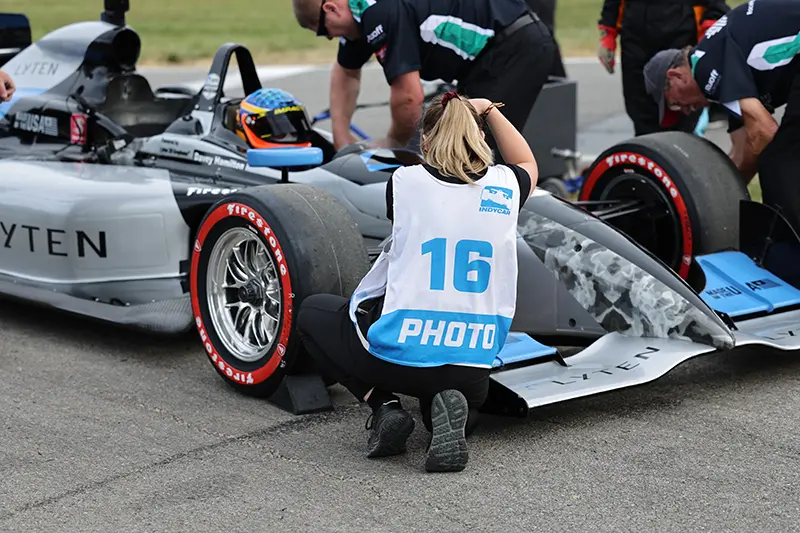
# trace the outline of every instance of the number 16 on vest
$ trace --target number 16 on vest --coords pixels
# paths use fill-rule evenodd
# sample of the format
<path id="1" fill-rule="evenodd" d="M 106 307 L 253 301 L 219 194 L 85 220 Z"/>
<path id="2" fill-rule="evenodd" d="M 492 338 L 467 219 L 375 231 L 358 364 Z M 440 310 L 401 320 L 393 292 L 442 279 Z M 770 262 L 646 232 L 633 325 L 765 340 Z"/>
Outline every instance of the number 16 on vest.
<path id="1" fill-rule="evenodd" d="M 487 290 L 491 275 L 491 264 L 483 258 L 493 257 L 493 248 L 491 242 L 476 240 L 465 239 L 456 242 L 452 276 L 452 285 L 458 292 L 473 293 L 481 293 Z M 447 238 L 435 238 L 422 244 L 421 251 L 423 255 L 431 254 L 431 264 L 430 289 L 441 291 L 445 289 L 447 256 Z M 477 258 L 472 259 L 473 254 L 477 254 Z"/>

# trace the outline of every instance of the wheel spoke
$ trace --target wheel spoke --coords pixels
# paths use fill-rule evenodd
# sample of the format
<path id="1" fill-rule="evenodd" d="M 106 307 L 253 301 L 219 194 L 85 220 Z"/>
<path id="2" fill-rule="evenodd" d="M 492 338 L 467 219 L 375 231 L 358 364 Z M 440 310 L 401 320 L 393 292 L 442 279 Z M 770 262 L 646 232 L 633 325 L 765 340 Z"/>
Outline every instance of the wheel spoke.
<path id="1" fill-rule="evenodd" d="M 232 285 L 227 284 L 223 287 L 228 288 L 238 288 L 242 286 L 247 282 L 248 278 L 246 273 L 238 263 L 236 260 L 228 260 L 228 270 L 230 274 L 234 281 Z"/>
<path id="2" fill-rule="evenodd" d="M 267 286 L 265 290 L 265 295 L 268 299 L 268 300 L 274 304 L 281 304 L 280 300 L 278 297 L 280 293 L 280 289 L 277 280 L 270 282 Z"/>
<path id="3" fill-rule="evenodd" d="M 260 312 L 261 317 L 260 324 L 263 332 L 266 338 L 268 343 L 271 343 L 274 337 L 270 324 L 265 318 L 275 321 L 275 325 L 277 329 L 277 321 L 270 315 L 265 311 Z"/>
<path id="4" fill-rule="evenodd" d="M 254 328 L 254 323 L 259 313 L 255 312 L 251 307 L 251 311 L 248 316 L 243 335 L 246 342 L 251 343 L 251 337 L 255 338 L 256 344 L 258 346 L 258 340 L 255 333 Z"/>
<path id="5" fill-rule="evenodd" d="M 236 227 L 225 231 L 216 241 L 210 253 L 206 285 L 211 321 L 223 345 L 232 356 L 247 362 L 253 362 L 262 358 L 276 339 L 282 305 L 280 281 L 274 258 L 261 238 L 246 228 Z M 263 298 L 260 302 L 250 301 L 253 296 Z M 238 291 L 244 287 L 248 287 L 248 291 Z M 259 287 L 249 286 L 257 283 Z M 243 301 L 246 293 L 248 299 Z"/>

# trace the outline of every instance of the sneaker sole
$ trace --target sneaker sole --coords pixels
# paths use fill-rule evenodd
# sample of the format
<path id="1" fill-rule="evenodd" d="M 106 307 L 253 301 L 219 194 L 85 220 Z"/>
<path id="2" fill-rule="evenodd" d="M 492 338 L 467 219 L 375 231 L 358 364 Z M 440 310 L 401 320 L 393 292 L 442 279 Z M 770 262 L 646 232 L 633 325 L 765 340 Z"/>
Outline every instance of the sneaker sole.
<path id="1" fill-rule="evenodd" d="M 459 392 L 452 389 L 438 394 L 433 399 L 431 410 L 431 416 L 433 432 L 426 462 L 426 471 L 431 472 L 456 472 L 464 470 L 468 461 L 468 453 L 465 435 L 465 428 L 469 412 L 467 399 Z"/>
<path id="2" fill-rule="evenodd" d="M 386 420 L 379 429 L 379 434 L 389 434 L 394 436 L 389 440 L 384 442 L 380 437 L 378 440 L 375 447 L 368 451 L 367 458 L 373 458 L 386 457 L 400 454 L 406 451 L 406 443 L 415 427 L 414 418 L 407 414 L 405 417 L 394 417 Z"/>

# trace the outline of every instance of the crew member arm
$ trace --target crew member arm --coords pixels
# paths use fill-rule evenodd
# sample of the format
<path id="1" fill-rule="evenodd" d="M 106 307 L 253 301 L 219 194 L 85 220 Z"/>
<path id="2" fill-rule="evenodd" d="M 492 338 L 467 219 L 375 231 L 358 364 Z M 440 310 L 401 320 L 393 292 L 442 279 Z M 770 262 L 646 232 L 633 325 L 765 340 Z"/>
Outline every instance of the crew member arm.
<path id="1" fill-rule="evenodd" d="M 750 182 L 756 173 L 759 156 L 772 141 L 779 126 L 773 117 L 757 98 L 745 98 L 739 101 L 743 126 L 730 132 L 732 145 L 729 155 L 743 177 L 746 184 Z"/>
<path id="2" fill-rule="evenodd" d="M 350 130 L 352 119 L 360 90 L 361 74 L 361 69 L 347 69 L 337 62 L 332 66 L 330 92 L 330 110 L 335 149 L 339 150 L 343 146 L 357 142 Z"/>
<path id="3" fill-rule="evenodd" d="M 417 124 L 421 117 L 424 95 L 418 71 L 413 71 L 399 76 L 392 81 L 390 101 L 391 113 L 391 123 L 386 139 L 378 142 L 378 146 L 389 147 L 405 147 L 413 137 Z"/>
<path id="4" fill-rule="evenodd" d="M 611 28 L 618 29 L 621 22 L 624 9 L 624 0 L 605 0 L 602 5 L 600 18 L 598 22 L 600 26 L 606 26 Z"/>
<path id="5" fill-rule="evenodd" d="M 385 78 L 390 87 L 390 107 L 391 121 L 386 138 L 376 141 L 377 146 L 390 147 L 406 146 L 412 139 L 421 116 L 424 97 L 420 76 L 419 28 L 411 8 L 402 2 L 377 2 L 364 12 L 362 19 L 364 41 L 383 68 Z"/>

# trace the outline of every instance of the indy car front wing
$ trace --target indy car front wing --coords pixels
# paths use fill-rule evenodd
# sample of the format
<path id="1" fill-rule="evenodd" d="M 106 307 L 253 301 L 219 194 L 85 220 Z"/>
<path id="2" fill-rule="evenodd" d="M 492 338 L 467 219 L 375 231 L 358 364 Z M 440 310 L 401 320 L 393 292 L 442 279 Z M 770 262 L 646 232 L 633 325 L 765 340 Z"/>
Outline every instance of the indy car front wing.
<path id="1" fill-rule="evenodd" d="M 495 362 L 487 411 L 524 416 L 533 408 L 655 381 L 688 359 L 720 351 L 711 346 L 680 339 L 637 337 L 611 331 L 577 354 L 564 358 L 556 349 L 539 343 L 528 335 L 517 333 L 511 335 Z M 716 311 L 726 313 L 734 322 L 734 349 L 759 346 L 786 351 L 800 351 L 800 291 L 757 265 L 741 252 L 728 251 L 697 258 L 706 278 L 704 290 L 700 294 Z"/>

